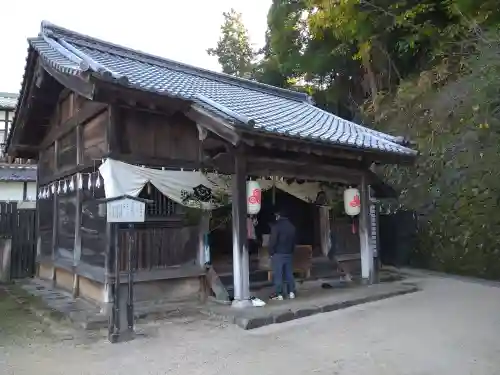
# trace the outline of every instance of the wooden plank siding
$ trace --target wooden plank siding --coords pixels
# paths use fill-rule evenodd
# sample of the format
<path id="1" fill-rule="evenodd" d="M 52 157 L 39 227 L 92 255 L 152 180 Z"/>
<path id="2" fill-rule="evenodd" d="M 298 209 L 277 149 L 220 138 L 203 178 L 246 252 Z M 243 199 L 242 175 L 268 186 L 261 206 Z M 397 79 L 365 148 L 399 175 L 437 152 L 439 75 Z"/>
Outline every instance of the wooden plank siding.
<path id="1" fill-rule="evenodd" d="M 196 124 L 180 113 L 160 114 L 114 103 L 104 104 L 90 101 L 72 92 L 64 91 L 61 95 L 39 150 L 39 186 L 46 186 L 55 181 L 72 176 L 76 180 L 81 172 L 84 186 L 87 186 L 88 173 L 96 172 L 103 158 L 111 157 L 133 164 L 170 168 L 199 166 L 199 145 Z M 40 259 L 58 264 L 73 265 L 75 273 L 83 265 L 101 269 L 104 276 L 113 246 L 113 233 L 96 199 L 104 198 L 104 190 L 102 186 L 91 191 L 85 190 L 52 196 L 39 202 L 40 218 L 46 218 L 44 223 L 39 223 Z M 195 266 L 197 257 L 198 229 L 196 223 L 187 223 L 183 208 L 163 195 L 150 184 L 139 195 L 155 202 L 148 207 L 146 223 L 138 225 L 133 231 L 135 268 L 142 271 Z M 126 230 L 120 230 L 118 240 L 120 253 L 124 255 L 127 244 Z"/>
<path id="2" fill-rule="evenodd" d="M 116 149 L 111 151 L 118 154 L 129 155 L 128 160 L 137 160 L 138 163 L 150 160 L 153 161 L 164 160 L 167 168 L 169 160 L 180 160 L 190 162 L 199 162 L 199 144 L 196 124 L 180 113 L 169 116 L 123 107 L 117 107 L 116 121 L 118 125 L 114 128 L 118 133 Z"/>
<path id="3" fill-rule="evenodd" d="M 39 154 L 38 187 L 42 186 L 46 187 L 62 178 L 73 177 L 76 185 L 78 172 L 93 172 L 98 167 L 107 150 L 104 146 L 105 142 L 105 131 L 108 120 L 107 111 L 108 105 L 87 100 L 68 90 L 64 90 L 60 95 L 59 100 L 50 119 L 45 136 L 40 143 Z M 49 260 L 77 266 L 82 258 L 82 225 L 88 225 L 88 221 L 82 220 L 82 202 L 88 197 L 76 191 L 68 192 L 62 195 L 54 194 L 48 199 L 41 200 L 38 204 L 39 215 L 40 219 L 37 225 L 40 248 L 39 259 Z M 104 253 L 100 257 L 96 255 L 106 251 L 99 241 L 89 241 L 95 248 L 85 248 L 84 257 L 89 258 L 89 253 L 96 254 L 90 259 L 97 259 L 96 263 L 101 263 L 99 259 L 104 259 Z M 95 194 L 104 194 L 103 191 L 94 191 L 91 199 L 104 198 Z M 83 236 L 86 245 L 88 244 L 87 237 Z M 104 260 L 100 266 L 104 268 Z"/>
<path id="4" fill-rule="evenodd" d="M 122 271 L 126 270 L 127 263 L 126 259 L 129 240 L 129 235 L 132 235 L 133 247 L 133 268 L 139 271 L 170 267 L 174 266 L 193 265 L 196 259 L 197 252 L 198 230 L 198 226 L 186 226 L 180 222 L 175 223 L 158 223 L 136 224 L 135 229 L 119 229 L 119 243 L 121 257 L 120 262 Z"/>

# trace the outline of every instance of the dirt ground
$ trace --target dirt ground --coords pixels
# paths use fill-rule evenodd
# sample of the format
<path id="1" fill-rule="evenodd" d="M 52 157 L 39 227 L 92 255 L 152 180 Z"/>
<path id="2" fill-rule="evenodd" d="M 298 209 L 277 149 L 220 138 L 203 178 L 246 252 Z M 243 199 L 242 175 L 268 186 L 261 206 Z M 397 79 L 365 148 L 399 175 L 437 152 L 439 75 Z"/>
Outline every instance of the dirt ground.
<path id="1" fill-rule="evenodd" d="M 71 336 L 60 324 L 43 331 L 35 317 L 17 312 L 3 294 L 1 312 L 8 313 L 9 318 L 0 318 L 2 330 L 9 333 L 10 341 L 0 348 L 0 375 L 55 375 L 59 374 L 98 375 L 195 374 L 274 375 L 278 374 L 359 375 L 500 375 L 500 287 L 449 278 L 422 276 L 416 280 L 424 290 L 419 292 L 270 326 L 250 331 L 244 331 L 232 325 L 200 316 L 173 316 L 165 320 L 139 325 L 139 332 L 144 333 L 131 342 L 113 345 L 108 343 L 103 336 L 90 340 L 73 332 Z"/>
<path id="2" fill-rule="evenodd" d="M 13 295 L 11 289 L 14 287 L 8 287 L 0 285 L 0 347 L 9 344 L 22 343 L 28 340 L 40 339 L 49 335 L 50 329 L 36 316 L 31 313 L 21 302 L 17 297 Z"/>

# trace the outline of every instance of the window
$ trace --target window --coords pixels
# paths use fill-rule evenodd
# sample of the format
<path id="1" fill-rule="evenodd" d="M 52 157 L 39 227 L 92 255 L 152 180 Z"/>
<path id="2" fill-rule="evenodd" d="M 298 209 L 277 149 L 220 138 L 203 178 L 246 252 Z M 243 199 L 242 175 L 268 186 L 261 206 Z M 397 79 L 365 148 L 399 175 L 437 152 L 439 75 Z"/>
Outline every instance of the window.
<path id="1" fill-rule="evenodd" d="M 9 130 L 10 130 L 14 115 L 14 111 L 4 110 L 0 110 L 0 143 L 1 151 L 0 149 L 1 154 L 0 156 L 5 156 L 5 148 Z"/>
<path id="2" fill-rule="evenodd" d="M 38 217 L 39 225 L 38 232 L 40 237 L 41 243 L 41 257 L 52 257 L 53 239 L 53 224 L 54 204 L 53 200 L 54 198 L 53 194 L 49 194 L 51 195 L 45 199 L 38 200 L 38 211 L 39 219 Z"/>
<path id="3" fill-rule="evenodd" d="M 77 212 L 76 199 L 76 191 L 69 191 L 63 194 L 57 196 L 57 207 L 58 211 L 57 220 L 57 236 L 56 251 L 55 253 L 56 257 L 68 260 L 73 261 L 73 257 L 75 238 L 75 221 Z"/>
<path id="4" fill-rule="evenodd" d="M 95 187 L 91 190 L 87 189 L 82 190 L 81 232 L 81 262 L 92 266 L 104 268 L 105 264 L 106 244 L 106 219 L 105 212 L 99 208 L 101 204 L 97 200 L 105 197 L 103 184 L 99 188 Z M 87 186 L 89 176 L 84 174 L 82 177 L 83 182 L 83 186 Z M 92 177 L 94 182 L 96 176 Z"/>

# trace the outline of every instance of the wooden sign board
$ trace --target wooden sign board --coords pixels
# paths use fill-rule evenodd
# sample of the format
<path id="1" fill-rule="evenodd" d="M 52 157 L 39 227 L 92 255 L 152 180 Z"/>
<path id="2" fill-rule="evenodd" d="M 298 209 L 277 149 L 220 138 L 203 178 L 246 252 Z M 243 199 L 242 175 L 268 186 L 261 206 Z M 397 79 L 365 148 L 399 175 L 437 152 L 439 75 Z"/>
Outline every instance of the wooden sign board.
<path id="1" fill-rule="evenodd" d="M 108 201 L 106 204 L 107 222 L 114 223 L 136 223 L 145 221 L 145 209 L 146 203 L 138 200 L 125 197 L 122 198 Z"/>

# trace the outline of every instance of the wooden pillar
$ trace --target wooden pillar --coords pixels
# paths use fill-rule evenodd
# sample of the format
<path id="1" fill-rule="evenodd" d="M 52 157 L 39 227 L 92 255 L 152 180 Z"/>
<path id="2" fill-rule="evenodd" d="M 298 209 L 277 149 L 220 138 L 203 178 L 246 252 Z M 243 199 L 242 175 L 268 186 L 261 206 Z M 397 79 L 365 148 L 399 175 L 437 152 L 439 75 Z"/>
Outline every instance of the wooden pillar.
<path id="1" fill-rule="evenodd" d="M 81 174 L 77 173 L 74 177 L 74 184 L 76 195 L 76 206 L 75 229 L 74 258 L 74 266 L 76 267 L 80 263 L 81 255 L 81 229 L 82 207 L 83 192 L 78 186 L 79 179 L 81 178 Z M 83 127 L 79 124 L 76 128 L 76 135 L 77 157 L 76 161 L 78 166 L 83 165 Z M 72 107 L 75 108 L 74 101 L 72 102 Z"/>
<path id="2" fill-rule="evenodd" d="M 234 297 L 233 306 L 238 307 L 246 307 L 251 306 L 249 291 L 248 249 L 246 225 L 247 210 L 246 199 L 246 162 L 245 157 L 240 150 L 236 150 L 235 155 L 235 171 L 232 181 L 232 220 L 233 242 L 233 267 Z"/>
<path id="3" fill-rule="evenodd" d="M 362 176 L 360 188 L 361 212 L 360 211 L 359 222 L 360 250 L 361 254 L 361 268 L 363 281 L 369 284 L 373 283 L 375 274 L 374 271 L 374 259 L 373 248 L 371 244 L 370 215 L 370 203 L 369 187 L 366 182 L 366 177 Z"/>
<path id="4" fill-rule="evenodd" d="M 58 209 L 58 186 L 54 185 L 55 186 L 53 196 L 53 222 L 52 245 L 52 280 L 55 284 L 56 274 L 56 269 L 54 264 L 56 256 L 56 248 L 58 245 L 58 218 L 59 214 Z M 54 144 L 54 166 L 57 171 L 58 165 L 58 148 L 59 150 L 58 140 L 56 140 Z"/>
<path id="5" fill-rule="evenodd" d="M 119 224 L 114 224 L 107 222 L 106 225 L 106 236 L 105 267 L 104 271 L 105 283 L 104 299 L 109 303 L 113 302 L 113 283 L 115 283 L 115 278 L 120 276 L 115 274 L 116 263 L 117 259 L 114 258 L 119 254 L 118 248 L 119 228 Z M 116 151 L 116 144 L 114 140 L 116 139 L 116 129 L 118 112 L 119 108 L 113 103 L 108 106 L 108 118 L 106 123 L 105 136 L 105 140 L 107 152 Z M 107 206 L 103 202 L 102 206 Z"/>
<path id="6" fill-rule="evenodd" d="M 75 209 L 76 207 L 75 228 L 75 232 L 73 268 L 74 272 L 73 295 L 75 299 L 79 294 L 79 281 L 78 268 L 81 258 L 81 252 L 82 248 L 81 243 L 81 230 L 82 208 L 83 191 L 79 187 L 79 180 L 82 174 L 78 173 L 72 176 L 75 189 L 76 198 Z M 79 117 L 78 120 L 78 124 L 75 130 L 76 134 L 76 162 L 77 166 L 83 165 L 83 129 Z M 76 105 L 76 95 L 71 95 L 71 112 L 73 116 L 79 116 L 80 112 L 81 111 L 75 112 Z"/>
<path id="7" fill-rule="evenodd" d="M 83 191 L 78 188 L 78 184 L 80 173 L 77 173 L 74 177 L 75 181 L 74 182 L 76 197 L 76 207 L 75 228 L 74 251 L 73 256 L 74 254 L 73 265 L 74 273 L 73 296 L 76 297 L 79 295 L 79 285 L 78 266 L 80 262 L 82 249 L 81 244 L 81 223 L 82 201 L 82 197 Z"/>
<path id="8" fill-rule="evenodd" d="M 319 220 L 320 232 L 320 244 L 322 255 L 327 256 L 331 246 L 330 239 L 331 235 L 330 222 L 330 214 L 329 216 L 330 206 L 319 206 L 318 209 Z"/>
<path id="9" fill-rule="evenodd" d="M 37 262 L 39 261 L 42 255 L 41 252 L 41 246 L 40 223 L 40 200 L 38 197 L 38 193 L 40 190 L 41 186 L 39 180 L 40 182 L 40 170 L 41 169 L 37 168 L 37 172 L 36 189 L 37 197 L 35 202 L 36 208 L 36 223 L 37 243 L 36 258 Z M 36 275 L 38 278 L 39 265 L 36 265 Z"/>
<path id="10" fill-rule="evenodd" d="M 205 264 L 210 263 L 210 253 L 206 254 L 206 243 L 207 239 L 206 237 L 209 232 L 210 217 L 210 213 L 207 211 L 202 211 L 199 225 L 198 240 L 198 256 L 197 254 L 198 264 L 203 268 Z"/>

